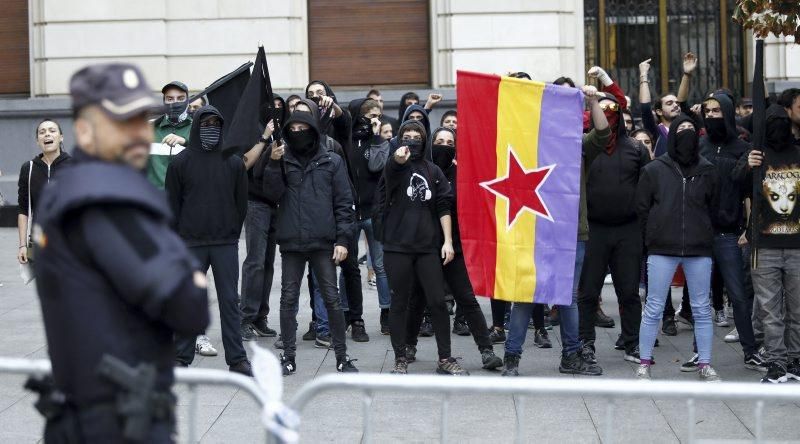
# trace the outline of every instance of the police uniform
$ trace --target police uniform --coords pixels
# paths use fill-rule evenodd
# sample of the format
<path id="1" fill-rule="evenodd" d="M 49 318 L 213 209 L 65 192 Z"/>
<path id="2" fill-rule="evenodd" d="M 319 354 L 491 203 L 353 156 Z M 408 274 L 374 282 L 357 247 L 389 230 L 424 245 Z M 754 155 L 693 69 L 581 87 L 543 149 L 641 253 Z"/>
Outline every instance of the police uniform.
<path id="1" fill-rule="evenodd" d="M 209 322 L 207 291 L 193 277 L 199 265 L 170 226 L 172 216 L 164 194 L 151 185 L 142 173 L 126 165 L 101 161 L 78 148 L 74 150 L 74 163 L 45 188 L 39 204 L 34 235 L 37 251 L 35 268 L 49 352 L 52 363 L 53 387 L 38 390 L 44 394 L 37 407 L 46 415 L 45 442 L 173 442 L 175 397 L 169 392 L 173 382 L 174 334 L 194 335 L 203 332 Z M 74 75 L 70 84 L 74 110 L 95 104 L 114 120 L 123 121 L 158 106 L 137 67 L 125 64 L 105 64 L 86 67 Z"/>

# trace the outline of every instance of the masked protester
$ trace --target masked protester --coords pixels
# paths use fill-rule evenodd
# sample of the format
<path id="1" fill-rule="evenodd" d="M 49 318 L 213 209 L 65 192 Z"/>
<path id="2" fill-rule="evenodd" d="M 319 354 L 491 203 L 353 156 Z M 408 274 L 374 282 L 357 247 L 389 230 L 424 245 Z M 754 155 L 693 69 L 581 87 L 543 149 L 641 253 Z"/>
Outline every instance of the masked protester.
<path id="1" fill-rule="evenodd" d="M 168 168 L 166 179 L 166 192 L 176 220 L 175 229 L 201 264 L 201 270 L 206 273 L 210 267 L 213 271 L 219 307 L 225 359 L 230 371 L 252 376 L 252 371 L 240 336 L 241 316 L 239 308 L 237 287 L 239 279 L 238 252 L 238 242 L 247 211 L 247 177 L 242 159 L 237 156 L 224 157 L 220 149 L 224 131 L 225 122 L 217 109 L 210 105 L 197 109 L 191 131 L 191 141 L 187 149 L 177 155 Z M 186 367 L 191 364 L 195 355 L 195 338 L 177 337 L 176 342 L 176 363 Z"/>
<path id="2" fill-rule="evenodd" d="M 341 108 L 333 91 L 329 85 L 323 81 L 319 80 L 314 80 L 309 83 L 305 90 L 305 97 L 316 104 L 319 112 L 320 132 L 333 138 L 343 147 L 347 145 L 350 136 L 351 118 L 349 113 Z"/>
<path id="3" fill-rule="evenodd" d="M 173 157 L 181 152 L 188 145 L 192 123 L 192 118 L 189 114 L 188 87 L 180 81 L 174 81 L 165 85 L 162 89 L 163 101 L 167 109 L 166 114 L 159 117 L 153 122 L 154 132 L 154 142 L 151 146 L 146 171 L 148 180 L 158 188 L 164 189 L 167 168 Z"/>
<path id="4" fill-rule="evenodd" d="M 706 134 L 700 140 L 701 155 L 716 167 L 720 183 L 719 206 L 715 209 L 711 219 L 714 232 L 713 260 L 720 273 L 734 312 L 734 320 L 744 355 L 744 367 L 754 370 L 766 370 L 763 358 L 759 355 L 752 324 L 753 296 L 745 291 L 745 277 L 742 271 L 745 266 L 738 243 L 740 237 L 744 231 L 744 204 L 745 185 L 742 179 L 734 174 L 737 163 L 746 157 L 746 153 L 750 150 L 750 144 L 739 139 L 736 127 L 734 103 L 730 96 L 721 92 L 717 92 L 703 102 L 702 109 Z M 727 320 L 724 310 L 717 309 L 714 315 L 715 324 Z"/>
<path id="5" fill-rule="evenodd" d="M 698 353 L 698 373 L 701 381 L 714 382 L 721 380 L 716 371 L 711 367 L 713 327 L 709 297 L 714 237 L 712 222 L 719 195 L 719 179 L 714 165 L 700 156 L 698 129 L 694 121 L 686 115 L 678 115 L 670 125 L 667 141 L 667 155 L 658 157 L 643 169 L 637 192 L 637 210 L 648 253 L 648 296 L 642 317 L 639 339 L 640 365 L 637 370 L 637 378 L 650 379 L 650 368 L 653 363 L 653 350 L 669 287 L 678 265 L 682 266 L 687 282 L 694 319 L 694 330 Z"/>
<path id="6" fill-rule="evenodd" d="M 311 113 L 296 110 L 286 122 L 283 133 L 285 144 L 273 147 L 264 174 L 264 192 L 273 201 L 278 202 L 278 219 L 276 227 L 276 237 L 282 254 L 282 269 L 280 315 L 281 334 L 284 350 L 281 360 L 284 377 L 296 373 L 296 339 L 298 304 L 301 280 L 307 261 L 317 281 L 323 297 L 330 324 L 332 345 L 336 356 L 336 371 L 341 372 L 358 372 L 348 355 L 345 340 L 345 321 L 336 282 L 336 266 L 346 259 L 353 229 L 353 199 L 344 161 L 341 157 L 327 150 L 322 143 L 318 122 Z"/>
<path id="7" fill-rule="evenodd" d="M 457 305 L 454 333 L 457 323 L 463 323 L 468 335 L 472 335 L 480 353 L 483 368 L 493 370 L 503 366 L 503 360 L 495 355 L 485 318 L 477 301 L 468 275 L 462 250 L 458 226 L 456 187 L 456 133 L 448 128 L 437 128 L 431 138 L 433 144 L 431 148 L 433 163 L 442 170 L 453 192 L 451 211 L 453 247 L 455 253 L 453 261 L 443 266 L 444 280 L 452 293 Z M 406 361 L 414 361 L 416 356 L 417 336 L 422 320 L 423 311 L 426 305 L 424 300 L 419 293 L 410 301 L 406 342 Z"/>
<path id="8" fill-rule="evenodd" d="M 405 119 L 405 113 L 407 108 L 412 105 L 419 104 L 420 100 L 419 96 L 414 92 L 406 92 L 401 98 L 399 102 L 398 121 L 402 124 Z M 399 128 L 396 127 L 392 129 L 396 133 Z"/>

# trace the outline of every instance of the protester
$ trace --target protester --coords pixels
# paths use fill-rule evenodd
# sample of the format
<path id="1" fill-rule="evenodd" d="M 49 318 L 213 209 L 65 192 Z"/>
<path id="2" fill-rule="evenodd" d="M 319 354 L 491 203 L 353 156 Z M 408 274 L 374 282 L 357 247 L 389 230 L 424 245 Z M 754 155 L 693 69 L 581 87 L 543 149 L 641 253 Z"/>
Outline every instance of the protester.
<path id="1" fill-rule="evenodd" d="M 412 105 L 419 104 L 420 99 L 418 95 L 414 92 L 406 92 L 401 98 L 399 102 L 398 118 L 398 122 L 404 122 L 405 113 L 407 108 Z M 397 132 L 398 128 L 393 128 L 394 132 Z"/>
<path id="2" fill-rule="evenodd" d="M 742 97 L 739 101 L 736 108 L 737 122 L 738 119 L 746 117 L 752 114 L 753 110 L 753 106 L 752 99 L 747 97 Z"/>
<path id="3" fill-rule="evenodd" d="M 289 96 L 286 100 L 286 106 L 288 110 L 289 114 L 293 113 L 297 104 L 301 99 L 301 97 L 293 94 Z"/>
<path id="4" fill-rule="evenodd" d="M 189 115 L 188 88 L 185 84 L 179 81 L 174 81 L 165 85 L 162 89 L 163 101 L 167 109 L 167 113 L 159 117 L 153 122 L 155 143 L 151 147 L 149 160 L 147 166 L 147 177 L 157 188 L 164 189 L 166 172 L 169 165 L 173 158 L 183 150 L 189 142 L 192 119 Z"/>
<path id="5" fill-rule="evenodd" d="M 652 134 L 648 131 L 644 129 L 636 129 L 631 133 L 631 137 L 642 143 L 647 149 L 651 160 L 655 158 L 654 153 L 654 142 Z"/>
<path id="6" fill-rule="evenodd" d="M 208 99 L 204 96 L 200 96 L 191 102 L 190 102 L 187 110 L 189 117 L 194 117 L 194 113 L 202 107 L 208 104 Z"/>
<path id="7" fill-rule="evenodd" d="M 237 286 L 239 278 L 238 241 L 247 211 L 247 177 L 243 160 L 237 156 L 224 157 L 220 147 L 225 133 L 225 123 L 221 114 L 212 106 L 208 105 L 198 110 L 192 125 L 189 146 L 174 158 L 168 167 L 166 179 L 166 191 L 176 221 L 175 229 L 200 263 L 202 272 L 207 272 L 210 267 L 213 271 L 219 309 L 225 359 L 230 371 L 252 376 L 252 369 L 243 346 L 240 332 L 241 316 L 238 304 Z M 179 336 L 176 340 L 176 363 L 180 366 L 189 366 L 195 357 L 196 339 Z"/>
<path id="8" fill-rule="evenodd" d="M 387 141 L 393 138 L 393 128 L 391 123 L 387 122 L 388 123 L 382 123 L 380 129 L 380 137 Z"/>
<path id="9" fill-rule="evenodd" d="M 440 122 L 440 126 L 457 132 L 457 111 L 453 110 L 447 110 L 443 115 Z"/>
<path id="10" fill-rule="evenodd" d="M 678 265 L 682 266 L 688 285 L 694 318 L 694 328 L 698 354 L 698 374 L 702 381 L 717 382 L 721 379 L 711 365 L 713 329 L 709 293 L 713 248 L 712 209 L 716 208 L 719 195 L 719 180 L 714 166 L 700 155 L 698 130 L 694 121 L 686 115 L 680 115 L 671 121 L 667 138 L 667 155 L 658 157 L 643 169 L 637 193 L 637 210 L 648 253 L 648 296 L 642 317 L 640 332 L 640 363 L 636 376 L 641 379 L 650 379 L 654 345 L 664 306 L 664 299 L 670 295 L 670 283 Z"/>
<path id="11" fill-rule="evenodd" d="M 391 126 L 392 132 L 395 132 L 399 125 L 398 120 L 384 113 L 384 101 L 382 95 L 380 91 L 376 89 L 371 89 L 367 94 L 367 98 L 373 99 L 378 103 L 380 110 L 381 115 L 380 120 L 383 125 L 387 124 Z"/>

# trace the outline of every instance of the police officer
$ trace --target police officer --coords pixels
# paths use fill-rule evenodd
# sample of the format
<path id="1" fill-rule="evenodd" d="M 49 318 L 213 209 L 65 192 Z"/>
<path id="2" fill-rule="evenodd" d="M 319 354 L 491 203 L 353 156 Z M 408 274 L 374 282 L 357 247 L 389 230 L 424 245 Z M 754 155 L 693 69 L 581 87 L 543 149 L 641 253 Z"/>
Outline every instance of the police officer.
<path id="1" fill-rule="evenodd" d="M 46 416 L 45 442 L 173 442 L 175 397 L 169 392 L 173 382 L 174 334 L 193 335 L 203 332 L 209 322 L 205 275 L 197 271 L 199 265 L 170 226 L 172 216 L 164 194 L 148 182 L 142 171 L 153 135 L 146 114 L 160 107 L 138 68 L 132 65 L 115 63 L 88 66 L 75 73 L 70 82 L 76 141 L 73 164 L 45 189 L 39 205 L 34 237 L 38 251 L 35 268 L 53 374 L 53 387 L 36 386 L 43 396 L 37 406 Z"/>

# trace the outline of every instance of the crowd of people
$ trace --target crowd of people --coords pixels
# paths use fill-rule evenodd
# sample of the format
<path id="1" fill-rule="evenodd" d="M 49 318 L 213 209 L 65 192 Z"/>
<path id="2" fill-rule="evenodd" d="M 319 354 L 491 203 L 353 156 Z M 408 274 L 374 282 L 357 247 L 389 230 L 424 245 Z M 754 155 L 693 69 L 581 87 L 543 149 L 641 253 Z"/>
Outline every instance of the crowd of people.
<path id="1" fill-rule="evenodd" d="M 301 95 L 274 96 L 251 149 L 228 157 L 221 148 L 231 124 L 204 96 L 190 102 L 189 88 L 179 80 L 168 83 L 161 90 L 166 112 L 153 120 L 150 153 L 132 153 L 123 159 L 163 192 L 172 214 L 172 228 L 197 260 L 199 272 L 214 271 L 225 359 L 231 371 L 253 375 L 243 342 L 276 335 L 284 376 L 297 372 L 299 291 L 306 275 L 313 320 L 301 338 L 317 347 L 334 349 L 338 372 L 358 372 L 348 352 L 347 331 L 355 343 L 371 341 L 364 319 L 365 301 L 358 252 L 362 232 L 366 243 L 369 287 L 376 290 L 380 322 L 375 331 L 389 336 L 395 359 L 392 373 L 405 374 L 416 359 L 418 336 L 434 336 L 438 353 L 435 372 L 450 375 L 470 374 L 452 354 L 450 335 L 474 336 L 484 370 L 501 370 L 504 376 L 518 376 L 523 345 L 530 329 L 537 347 L 552 348 L 548 330 L 559 326 L 562 346 L 559 372 L 595 376 L 604 373 L 596 355 L 596 327 L 615 327 L 615 321 L 602 311 L 601 294 L 609 272 L 619 304 L 620 335 L 615 346 L 624 360 L 638 363 L 636 377 L 649 380 L 658 334 L 676 336 L 678 322 L 693 326 L 695 350 L 680 368 L 712 383 L 722 378 L 712 365 L 712 328 L 736 325 L 725 340 L 741 343 L 744 367 L 762 372 L 761 381 L 775 383 L 800 378 L 800 206 L 795 205 L 800 186 L 800 89 L 789 89 L 768 100 L 764 146 L 751 146 L 753 101 L 722 88 L 704 94 L 698 104 L 689 103 L 691 78 L 698 64 L 691 52 L 685 56 L 678 95 L 666 91 L 652 101 L 649 59 L 640 65 L 638 103 L 634 103 L 600 66 L 587 71 L 600 87 L 582 86 L 585 101 L 580 210 L 571 305 L 557 306 L 492 300 L 489 325 L 472 290 L 460 241 L 456 201 L 458 110 L 447 110 L 437 125 L 428 114 L 443 98 L 432 93 L 424 104 L 413 91 L 402 96 L 397 117 L 386 115 L 380 90 L 343 105 L 325 81 L 311 81 Z M 22 166 L 19 177 L 19 263 L 31 261 L 34 214 L 44 186 L 74 161 L 63 145 L 63 133 L 57 121 L 44 119 L 34 133 L 41 153 Z M 207 336 L 183 333 L 175 336 L 175 366 L 190 366 L 196 353 L 211 357 L 218 353 Z M 276 299 L 269 294 L 274 279 L 280 279 L 278 332 L 266 321 Z M 677 309 L 672 306 L 671 285 L 682 279 L 683 297 Z M 243 228 L 247 256 L 240 268 L 237 249 Z M 277 248 L 281 256 L 281 276 L 273 276 Z M 553 83 L 576 89 L 571 78 L 561 77 Z M 504 344 L 503 359 L 493 351 L 494 344 Z M 530 79 L 523 71 L 508 75 Z"/>

